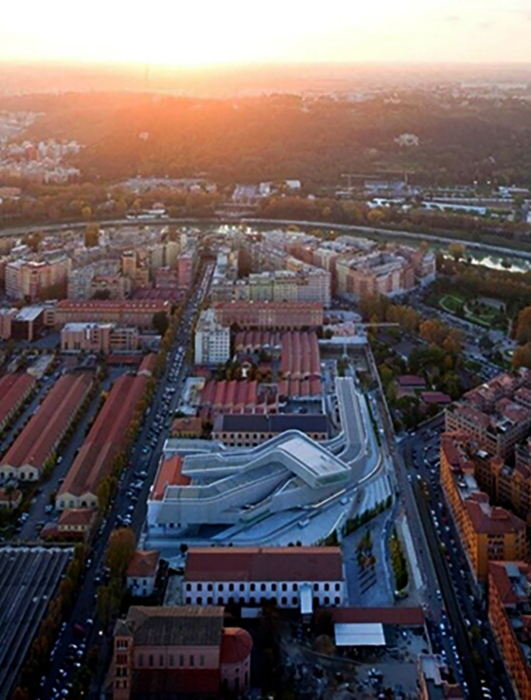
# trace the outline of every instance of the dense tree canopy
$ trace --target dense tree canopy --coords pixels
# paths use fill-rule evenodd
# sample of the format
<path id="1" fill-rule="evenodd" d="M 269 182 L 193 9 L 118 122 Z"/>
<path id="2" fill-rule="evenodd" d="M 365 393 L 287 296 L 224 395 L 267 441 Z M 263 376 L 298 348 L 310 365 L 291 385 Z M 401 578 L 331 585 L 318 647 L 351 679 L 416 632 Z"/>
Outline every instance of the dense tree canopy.
<path id="1" fill-rule="evenodd" d="M 76 159 L 89 178 L 115 179 L 138 174 L 186 177 L 203 173 L 221 183 L 275 179 L 299 178 L 309 185 L 337 183 L 344 172 L 411 172 L 418 181 L 430 184 L 452 182 L 531 182 L 531 105 L 524 101 L 468 99 L 413 91 L 401 93 L 397 100 L 379 96 L 359 102 L 326 98 L 307 99 L 294 95 L 276 95 L 222 100 L 151 96 L 122 93 L 44 95 L 33 97 L 33 108 L 27 96 L 6 98 L 0 101 L 0 107 L 6 109 L 32 109 L 46 113 L 28 132 L 27 136 L 39 138 L 75 138 L 87 146 Z M 417 147 L 403 148 L 394 140 L 402 133 L 413 133 L 420 139 Z"/>

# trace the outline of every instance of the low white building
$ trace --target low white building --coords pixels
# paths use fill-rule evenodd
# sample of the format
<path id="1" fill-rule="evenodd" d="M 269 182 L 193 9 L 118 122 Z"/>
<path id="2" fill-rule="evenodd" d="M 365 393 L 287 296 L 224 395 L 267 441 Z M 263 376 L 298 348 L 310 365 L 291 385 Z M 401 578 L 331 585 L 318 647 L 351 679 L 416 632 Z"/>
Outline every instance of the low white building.
<path id="1" fill-rule="evenodd" d="M 196 326 L 194 343 L 195 357 L 195 364 L 201 364 L 212 365 L 223 364 L 229 360 L 231 355 L 230 348 L 230 327 L 221 325 L 217 319 L 214 309 L 207 309 L 201 313 Z"/>
<path id="2" fill-rule="evenodd" d="M 155 551 L 136 551 L 126 573 L 127 581 L 127 588 L 134 597 L 148 597 L 154 593 L 156 580 L 159 567 L 159 552 Z"/>
<path id="3" fill-rule="evenodd" d="M 308 614 L 316 607 L 341 607 L 346 601 L 346 586 L 340 547 L 196 547 L 188 550 L 183 584 L 182 599 L 188 605 L 226 605 L 232 603 L 251 607 L 260 605 L 264 602 L 274 600 L 279 608 L 300 609 L 303 614 Z"/>

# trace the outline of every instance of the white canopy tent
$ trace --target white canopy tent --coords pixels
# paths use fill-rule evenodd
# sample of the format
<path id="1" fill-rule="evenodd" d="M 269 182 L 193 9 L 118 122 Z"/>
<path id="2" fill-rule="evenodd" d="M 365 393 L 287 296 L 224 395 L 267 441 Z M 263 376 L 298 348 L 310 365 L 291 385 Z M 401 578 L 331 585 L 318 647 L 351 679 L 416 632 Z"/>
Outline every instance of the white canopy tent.
<path id="1" fill-rule="evenodd" d="M 338 623 L 334 625 L 335 639 L 335 643 L 337 647 L 354 646 L 386 646 L 385 634 L 382 623 Z"/>

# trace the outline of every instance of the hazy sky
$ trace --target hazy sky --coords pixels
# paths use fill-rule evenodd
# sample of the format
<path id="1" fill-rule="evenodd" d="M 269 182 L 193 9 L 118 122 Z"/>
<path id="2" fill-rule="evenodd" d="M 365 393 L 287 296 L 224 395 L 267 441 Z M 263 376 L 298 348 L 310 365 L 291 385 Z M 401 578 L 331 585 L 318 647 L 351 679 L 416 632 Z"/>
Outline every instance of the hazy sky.
<path id="1" fill-rule="evenodd" d="M 450 61 L 461 62 L 531 62 L 531 0 L 325 0 L 267 0 L 263 2 L 243 0 L 92 0 L 85 2 L 70 0 L 26 0 L 22 2 L 4 2 L 0 15 L 0 59 L 35 60 L 126 61 L 180 66 L 250 62 Z"/>

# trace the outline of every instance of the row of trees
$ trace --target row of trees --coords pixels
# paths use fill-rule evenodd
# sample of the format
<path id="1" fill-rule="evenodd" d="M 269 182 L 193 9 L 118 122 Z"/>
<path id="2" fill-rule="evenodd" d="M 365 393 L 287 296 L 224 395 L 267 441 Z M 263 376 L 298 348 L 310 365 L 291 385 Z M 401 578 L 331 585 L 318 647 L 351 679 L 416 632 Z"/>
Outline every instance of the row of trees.
<path id="1" fill-rule="evenodd" d="M 507 245 L 518 243 L 520 247 L 524 245 L 530 228 L 526 223 L 500 222 L 491 223 L 477 217 L 447 212 L 433 212 L 415 208 L 405 211 L 400 207 L 370 208 L 364 201 L 341 200 L 325 197 L 310 199 L 299 197 L 274 197 L 261 200 L 257 214 L 262 218 L 310 221 L 319 221 L 347 225 L 404 230 L 421 233 L 431 233 L 478 242 L 482 241 L 490 243 L 502 242 Z M 464 246 L 458 241 L 450 247 L 450 255 L 457 261 L 464 257 Z"/>
<path id="2" fill-rule="evenodd" d="M 359 302 L 358 307 L 365 320 L 370 323 L 397 323 L 399 327 L 403 332 L 410 333 L 415 333 L 418 329 L 421 318 L 417 311 L 414 308 L 404 305 L 397 304 L 387 297 L 383 295 L 376 294 L 363 296 Z M 373 329 L 374 334 L 377 329 Z"/>
<path id="3" fill-rule="evenodd" d="M 387 509 L 391 507 L 392 503 L 392 497 L 390 494 L 387 499 L 375 505 L 373 508 L 365 510 L 362 514 L 357 513 L 353 518 L 348 518 L 344 524 L 342 533 L 344 538 L 345 537 L 352 533 Z"/>
<path id="4" fill-rule="evenodd" d="M 89 222 L 106 219 L 123 219 L 129 213 L 135 214 L 150 208 L 156 203 L 161 203 L 166 207 L 167 213 L 171 218 L 190 217 L 206 218 L 213 216 L 220 202 L 220 194 L 204 192 L 173 192 L 167 189 L 140 194 L 133 193 L 119 187 L 110 188 L 86 182 L 82 184 L 48 185 L 37 185 L 29 183 L 21 183 L 23 191 L 18 199 L 6 199 L 0 203 L 0 224 L 5 226 L 38 223 L 42 224 L 83 220 Z M 97 227 L 89 223 L 85 236 L 85 246 L 92 247 L 97 244 Z M 28 240 L 28 244 L 35 249 L 40 241 L 37 234 L 34 243 Z"/>
<path id="5" fill-rule="evenodd" d="M 401 543 L 396 531 L 394 530 L 389 543 L 391 559 L 396 585 L 396 591 L 400 592 L 404 590 L 408 584 L 409 576 L 406 557 L 403 552 Z"/>
<path id="6" fill-rule="evenodd" d="M 105 629 L 111 624 L 119 611 L 125 594 L 125 574 L 134 554 L 136 546 L 134 532 L 129 528 L 120 528 L 111 533 L 105 559 L 110 575 L 109 583 L 99 586 L 97 594 L 97 607 L 98 617 Z"/>

